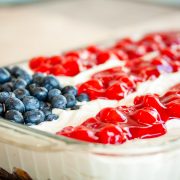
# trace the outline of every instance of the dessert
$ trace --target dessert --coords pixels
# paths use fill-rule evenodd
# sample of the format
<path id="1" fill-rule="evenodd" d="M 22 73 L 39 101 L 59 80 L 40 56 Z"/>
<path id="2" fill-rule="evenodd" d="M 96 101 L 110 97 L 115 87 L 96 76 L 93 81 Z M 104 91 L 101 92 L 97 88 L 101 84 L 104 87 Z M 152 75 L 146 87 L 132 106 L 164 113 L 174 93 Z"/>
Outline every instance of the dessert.
<path id="1" fill-rule="evenodd" d="M 16 98 L 22 102 L 21 106 L 12 106 L 22 115 L 19 119 L 23 121 L 13 123 L 9 123 L 11 114 L 7 113 L 9 119 L 0 121 L 1 140 L 0 145 L 0 165 L 5 171 L 1 169 L 4 176 L 25 175 L 22 173 L 12 172 L 13 167 L 22 169 L 30 175 L 34 179 L 101 179 L 105 180 L 114 179 L 130 180 L 134 179 L 145 180 L 160 180 L 158 179 L 168 180 L 173 177 L 173 180 L 179 180 L 180 174 L 178 168 L 180 164 L 180 153 L 179 149 L 180 135 L 180 124 L 178 111 L 179 103 L 179 85 L 180 81 L 179 60 L 179 32 L 170 32 L 166 33 L 153 33 L 144 37 L 139 40 L 133 40 L 125 39 L 121 40 L 115 45 L 113 44 L 108 47 L 98 47 L 83 48 L 98 54 L 97 49 L 103 51 L 98 59 L 99 65 L 96 61 L 96 57 L 90 61 L 79 59 L 77 64 L 77 57 L 76 53 L 63 53 L 68 57 L 67 65 L 68 63 L 67 72 L 62 65 L 65 65 L 54 57 L 49 66 L 49 58 L 44 58 L 40 67 L 36 58 L 34 67 L 29 67 L 30 62 L 17 64 L 19 67 L 30 74 L 17 78 L 16 83 L 11 84 L 11 78 L 6 72 L 4 77 L 3 75 L 1 88 L 6 96 L 0 96 L 0 100 L 8 99 L 9 96 L 14 97 L 12 88 L 24 88 L 23 90 L 14 92 Z M 33 122 L 25 124 L 24 119 L 32 118 L 30 109 L 25 118 L 22 112 L 27 108 L 32 108 L 37 105 L 34 100 L 40 98 L 41 105 L 48 103 L 50 105 L 54 95 L 58 99 L 68 99 L 69 97 L 65 96 L 67 89 L 73 97 L 76 93 L 75 89 L 77 89 L 76 102 L 76 106 L 70 107 L 74 102 L 74 100 L 63 108 L 64 104 L 58 108 L 51 108 L 50 118 L 37 124 Z M 38 73 L 38 78 L 34 80 L 36 85 L 40 82 L 39 71 L 43 77 L 48 77 L 52 75 L 60 84 L 62 88 L 56 88 L 51 91 L 49 88 L 52 84 L 48 82 L 45 86 L 37 86 L 31 85 L 30 88 L 38 87 L 38 92 L 44 89 L 42 94 L 29 92 L 34 98 L 30 98 L 23 77 L 31 84 L 28 77 L 37 76 L 32 74 Z M 118 83 L 124 88 L 116 94 L 116 89 L 110 96 L 106 96 L 107 87 L 110 87 Z M 117 46 L 108 60 L 109 54 L 105 50 L 112 49 Z M 92 86 L 86 86 L 79 91 L 80 87 L 87 83 L 89 80 Z M 0 109 L 4 118 L 4 110 L 4 103 L 1 103 Z M 34 105 L 28 105 L 29 100 L 33 99 Z M 11 72 L 12 65 L 5 70 Z M 49 98 L 44 99 L 48 90 Z M 145 46 L 146 48 L 139 47 L 139 44 Z M 12 107 L 11 105 L 7 105 L 8 109 Z M 103 91 L 97 91 L 99 87 Z M 22 99 L 26 97 L 23 104 Z M 85 51 L 82 49 L 76 52 Z M 55 102 L 53 107 L 57 107 Z M 58 116 L 57 120 L 53 116 Z M 143 39 L 146 39 L 143 44 Z M 33 130 L 37 129 L 42 131 Z"/>
<path id="2" fill-rule="evenodd" d="M 134 40 L 130 38 L 123 38 L 116 43 L 107 47 L 90 46 L 86 48 L 74 51 L 67 52 L 63 54 L 49 57 L 44 56 L 32 58 L 29 62 L 29 67 L 25 64 L 20 64 L 21 68 L 17 67 L 0 68 L 0 81 L 1 85 L 0 100 L 0 111 L 2 116 L 6 119 L 38 129 L 50 132 L 59 135 L 90 142 L 108 144 L 120 144 L 133 139 L 140 139 L 156 137 L 163 135 L 167 132 L 166 122 L 172 119 L 176 119 L 180 118 L 178 113 L 179 103 L 179 87 L 180 79 L 178 78 L 180 74 L 180 32 L 161 32 L 148 34 L 138 40 Z M 149 83 L 149 89 L 153 83 L 166 80 L 166 76 L 171 82 L 166 88 L 160 87 L 161 90 L 155 94 L 154 89 L 141 91 L 145 85 Z M 173 85 L 176 85 L 174 90 Z M 24 66 L 26 70 L 23 70 Z"/>

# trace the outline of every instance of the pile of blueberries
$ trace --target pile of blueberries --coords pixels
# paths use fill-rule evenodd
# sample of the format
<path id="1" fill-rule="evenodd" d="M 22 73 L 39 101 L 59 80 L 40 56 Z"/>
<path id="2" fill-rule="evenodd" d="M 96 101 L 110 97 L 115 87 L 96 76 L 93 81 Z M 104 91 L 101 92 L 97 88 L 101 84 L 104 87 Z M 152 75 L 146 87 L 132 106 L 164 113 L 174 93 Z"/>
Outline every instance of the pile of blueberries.
<path id="1" fill-rule="evenodd" d="M 59 82 L 54 76 L 50 75 L 46 75 L 38 73 L 31 75 L 21 68 L 16 66 L 11 68 L 8 67 L 4 68 L 0 68 L 0 115 L 6 119 L 17 123 L 29 125 L 36 125 L 44 121 L 50 121 L 55 120 L 59 117 L 57 115 L 52 113 L 52 108 L 67 109 L 76 110 L 74 109 L 79 109 L 80 105 L 77 105 L 77 102 L 89 101 L 88 95 L 84 93 L 77 95 L 77 89 L 73 86 L 68 86 L 62 87 Z"/>

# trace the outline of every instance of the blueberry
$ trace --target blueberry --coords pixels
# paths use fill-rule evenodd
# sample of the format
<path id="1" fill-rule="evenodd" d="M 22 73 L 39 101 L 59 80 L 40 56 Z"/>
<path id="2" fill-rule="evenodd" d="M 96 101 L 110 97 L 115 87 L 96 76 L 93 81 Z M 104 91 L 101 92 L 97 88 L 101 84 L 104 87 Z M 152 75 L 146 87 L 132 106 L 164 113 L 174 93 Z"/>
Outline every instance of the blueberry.
<path id="1" fill-rule="evenodd" d="M 34 83 L 30 84 L 27 86 L 28 91 L 29 90 L 32 94 L 33 90 L 38 86 Z"/>
<path id="2" fill-rule="evenodd" d="M 12 92 L 13 90 L 13 83 L 12 82 L 8 82 L 3 84 L 2 84 L 0 88 L 1 92 L 2 91 Z"/>
<path id="3" fill-rule="evenodd" d="M 0 103 L 0 114 L 1 116 L 4 112 L 4 105 Z"/>
<path id="4" fill-rule="evenodd" d="M 43 101 L 39 101 L 40 106 L 39 107 L 40 110 L 44 110 L 42 109 L 47 108 L 51 109 L 50 106 L 51 105 Z"/>
<path id="5" fill-rule="evenodd" d="M 27 84 L 31 83 L 32 79 L 32 76 L 30 75 L 26 72 L 22 75 L 17 77 L 24 79 L 25 80 Z"/>
<path id="6" fill-rule="evenodd" d="M 5 103 L 6 100 L 10 97 L 15 97 L 15 94 L 11 92 L 7 92 L 3 91 L 5 92 L 0 92 L 0 103 Z"/>
<path id="7" fill-rule="evenodd" d="M 8 110 L 5 114 L 5 119 L 11 120 L 17 123 L 24 124 L 24 119 L 22 115 L 19 111 L 15 110 Z"/>
<path id="8" fill-rule="evenodd" d="M 78 105 L 74 105 L 76 106 L 71 107 L 71 110 L 76 110 L 80 109 L 80 106 Z"/>
<path id="9" fill-rule="evenodd" d="M 19 88 L 13 91 L 16 97 L 21 100 L 26 96 L 29 96 L 30 95 L 28 90 L 27 90 L 23 88 Z"/>
<path id="10" fill-rule="evenodd" d="M 50 75 L 46 76 L 44 79 L 43 86 L 48 90 L 54 89 L 55 88 L 59 89 L 60 87 L 60 85 L 58 81 L 54 76 Z"/>
<path id="11" fill-rule="evenodd" d="M 28 83 L 24 80 L 19 78 L 15 80 L 13 88 L 16 89 L 21 88 L 25 88 L 27 84 Z"/>
<path id="12" fill-rule="evenodd" d="M 45 119 L 47 121 L 57 120 L 59 116 L 55 114 L 50 114 L 46 116 Z"/>
<path id="13" fill-rule="evenodd" d="M 0 84 L 2 84 L 6 82 L 10 81 L 11 77 L 10 73 L 4 68 L 0 68 Z"/>
<path id="14" fill-rule="evenodd" d="M 73 86 L 65 86 L 62 90 L 62 94 L 71 94 L 75 96 L 77 95 L 77 89 Z"/>
<path id="15" fill-rule="evenodd" d="M 89 101 L 89 97 L 86 93 L 82 93 L 78 95 L 76 99 L 80 102 L 87 101 Z"/>
<path id="16" fill-rule="evenodd" d="M 11 68 L 11 74 L 16 77 L 23 75 L 23 74 L 27 72 L 21 68 L 17 66 L 15 66 Z"/>
<path id="17" fill-rule="evenodd" d="M 50 114 L 52 114 L 52 110 L 48 107 L 46 107 L 42 110 L 46 117 L 47 116 Z"/>
<path id="18" fill-rule="evenodd" d="M 38 100 L 45 101 L 47 97 L 48 93 L 48 90 L 46 88 L 42 87 L 36 87 L 31 91 L 33 92 L 31 92 L 33 96 L 35 96 Z"/>
<path id="19" fill-rule="evenodd" d="M 39 109 L 40 105 L 38 99 L 32 96 L 25 96 L 22 100 L 23 103 L 25 107 L 25 110 L 28 111 L 32 110 Z"/>
<path id="20" fill-rule="evenodd" d="M 22 74 L 22 69 L 20 68 L 21 67 L 15 66 L 11 68 L 11 73 L 12 75 L 17 77 L 18 76 L 21 74 Z"/>
<path id="21" fill-rule="evenodd" d="M 51 89 L 48 93 L 48 100 L 51 101 L 53 97 L 55 97 L 61 95 L 61 91 L 58 89 Z"/>
<path id="22" fill-rule="evenodd" d="M 16 110 L 20 112 L 24 112 L 25 110 L 24 103 L 23 105 L 22 101 L 17 98 L 12 97 L 8 98 L 5 102 L 5 106 L 6 110 Z"/>
<path id="23" fill-rule="evenodd" d="M 37 109 L 29 111 L 28 111 L 24 113 L 24 119 L 25 123 L 38 124 L 44 121 L 45 120 L 45 116 L 43 112 L 40 110 L 35 110 Z"/>
<path id="24" fill-rule="evenodd" d="M 52 98 L 51 103 L 51 104 L 53 108 L 65 109 L 67 102 L 66 98 L 62 95 L 59 95 L 59 96 Z"/>
<path id="25" fill-rule="evenodd" d="M 11 74 L 11 68 L 6 66 L 7 67 L 3 67 Z"/>
<path id="26" fill-rule="evenodd" d="M 14 85 L 15 81 L 16 83 L 17 78 L 12 76 L 11 79 L 12 84 Z"/>
<path id="27" fill-rule="evenodd" d="M 35 73 L 33 76 L 33 83 L 38 84 L 40 86 L 43 84 L 45 75 L 41 73 Z"/>
<path id="28" fill-rule="evenodd" d="M 66 94 L 64 95 L 67 101 L 66 107 L 69 108 L 70 108 L 76 105 L 76 99 L 74 95 L 72 94 Z"/>
<path id="29" fill-rule="evenodd" d="M 24 70 L 18 67 L 13 67 L 11 70 L 13 76 L 17 77 L 15 78 L 20 78 L 26 81 L 27 85 L 28 84 L 32 81 L 32 76 L 30 75 Z"/>

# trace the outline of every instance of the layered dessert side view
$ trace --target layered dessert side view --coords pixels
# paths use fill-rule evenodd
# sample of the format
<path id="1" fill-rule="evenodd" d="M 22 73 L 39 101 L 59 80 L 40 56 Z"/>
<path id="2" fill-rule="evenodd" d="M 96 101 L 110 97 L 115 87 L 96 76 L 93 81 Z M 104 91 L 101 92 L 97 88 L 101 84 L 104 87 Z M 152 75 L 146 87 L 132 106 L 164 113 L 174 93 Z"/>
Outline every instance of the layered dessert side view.
<path id="1" fill-rule="evenodd" d="M 93 143 L 112 144 L 120 144 L 125 143 L 130 140 L 137 140 L 158 137 L 167 134 L 174 127 L 180 127 L 180 34 L 179 30 L 170 32 L 160 32 L 147 34 L 137 39 L 129 38 L 123 38 L 107 46 L 96 46 L 94 45 L 84 48 L 49 57 L 43 56 L 35 57 L 26 62 L 17 65 L 0 68 L 0 115 L 9 121 L 21 124 L 37 129 L 65 137 Z"/>

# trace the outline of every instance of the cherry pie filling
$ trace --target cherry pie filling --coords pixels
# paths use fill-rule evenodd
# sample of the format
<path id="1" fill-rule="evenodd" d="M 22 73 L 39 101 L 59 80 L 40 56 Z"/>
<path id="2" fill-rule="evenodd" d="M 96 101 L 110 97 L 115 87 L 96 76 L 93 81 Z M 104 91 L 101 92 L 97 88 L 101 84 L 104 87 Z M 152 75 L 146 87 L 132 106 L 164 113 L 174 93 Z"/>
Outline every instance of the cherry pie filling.
<path id="1" fill-rule="evenodd" d="M 99 98 L 114 100 L 120 100 L 126 97 L 127 95 L 136 91 L 139 84 L 148 80 L 152 80 L 158 78 L 161 74 L 178 72 L 180 68 L 180 32 L 165 32 L 161 33 L 151 33 L 136 41 L 130 38 L 124 38 L 107 48 L 103 48 L 95 46 L 90 46 L 86 48 L 65 53 L 61 55 L 46 57 L 42 56 L 31 59 L 28 66 L 35 72 L 41 72 L 58 76 L 76 76 L 77 74 L 113 59 L 125 62 L 124 65 L 111 68 L 95 73 L 91 76 L 89 80 L 81 84 L 77 85 L 78 89 L 78 94 L 87 93 L 92 101 Z M 169 90 L 165 95 L 161 96 L 154 94 L 149 94 L 141 96 L 137 96 L 134 100 L 134 105 L 129 107 L 125 106 L 119 106 L 115 108 L 110 107 L 102 109 L 96 116 L 88 119 L 78 126 L 75 127 L 71 126 L 66 127 L 56 133 L 57 135 L 64 136 L 90 142 L 108 144 L 121 144 L 128 140 L 137 139 L 143 139 L 157 137 L 165 134 L 167 130 L 166 126 L 166 122 L 172 119 L 176 119 L 180 118 L 180 84 L 178 84 Z M 145 59 L 150 55 L 152 57 Z"/>

